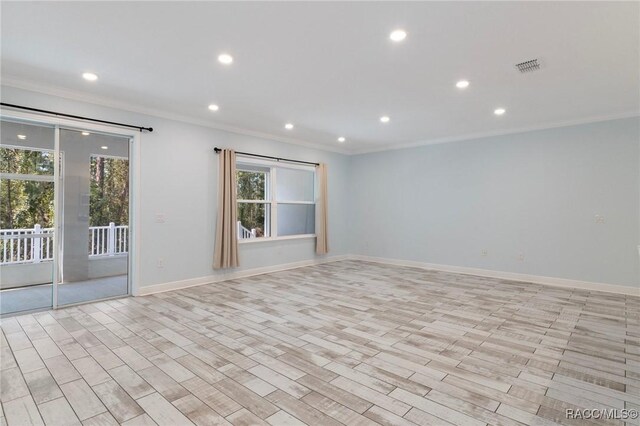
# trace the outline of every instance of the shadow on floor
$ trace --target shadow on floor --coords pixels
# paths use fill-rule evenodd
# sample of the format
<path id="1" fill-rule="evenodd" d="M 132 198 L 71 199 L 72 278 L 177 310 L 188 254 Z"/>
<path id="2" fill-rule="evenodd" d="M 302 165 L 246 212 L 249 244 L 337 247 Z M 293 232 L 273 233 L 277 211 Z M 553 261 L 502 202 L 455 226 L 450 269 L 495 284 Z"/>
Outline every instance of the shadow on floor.
<path id="1" fill-rule="evenodd" d="M 58 285 L 58 302 L 59 306 L 118 296 L 123 296 L 128 293 L 127 284 L 127 274 L 115 276 L 63 284 Z M 53 290 L 52 283 L 20 288 L 0 290 L 0 314 L 4 315 L 14 313 L 48 308 L 52 307 L 52 294 Z"/>

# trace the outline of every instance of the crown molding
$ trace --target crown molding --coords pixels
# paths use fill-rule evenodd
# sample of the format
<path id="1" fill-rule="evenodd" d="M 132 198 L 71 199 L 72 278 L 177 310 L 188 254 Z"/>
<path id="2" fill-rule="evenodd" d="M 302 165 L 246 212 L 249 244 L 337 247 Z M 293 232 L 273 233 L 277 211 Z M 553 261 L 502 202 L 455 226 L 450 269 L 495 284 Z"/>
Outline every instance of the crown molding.
<path id="1" fill-rule="evenodd" d="M 385 151 L 405 149 L 437 144 L 449 143 L 491 137 L 525 133 L 529 132 L 594 123 L 636 117 L 640 117 L 640 111 L 627 111 L 621 113 L 606 115 L 593 116 L 585 118 L 553 122 L 549 122 L 533 126 L 486 132 L 471 133 L 457 136 L 431 139 L 420 141 L 397 144 L 385 144 L 374 147 L 350 151 L 350 155 L 358 155 Z"/>
<path id="2" fill-rule="evenodd" d="M 12 77 L 2 76 L 2 86 L 39 93 L 84 103 L 161 118 L 210 128 L 236 134 L 307 147 L 324 151 L 333 152 L 345 155 L 350 155 L 351 151 L 337 147 L 327 146 L 323 144 L 294 138 L 289 138 L 244 128 L 231 126 L 176 113 L 162 109 L 145 107 L 140 105 L 135 105 L 103 97 L 88 94 L 84 92 L 76 91 L 33 82 Z"/>
<path id="3" fill-rule="evenodd" d="M 329 146 L 319 143 L 280 136 L 244 128 L 226 125 L 210 121 L 179 114 L 161 109 L 134 105 L 111 99 L 90 95 L 85 92 L 76 91 L 33 82 L 13 77 L 2 76 L 2 86 L 10 87 L 104 107 L 137 113 L 160 118 L 206 127 L 231 133 L 302 146 L 319 150 L 347 155 L 359 155 L 387 151 L 413 148 L 430 145 L 457 142 L 483 138 L 525 133 L 535 131 L 594 123 L 634 117 L 640 117 L 640 111 L 628 111 L 614 114 L 593 116 L 577 119 L 542 123 L 537 125 L 517 128 L 485 132 L 470 133 L 461 135 L 396 144 L 392 143 L 386 143 L 372 147 L 357 149 L 351 149 Z"/>

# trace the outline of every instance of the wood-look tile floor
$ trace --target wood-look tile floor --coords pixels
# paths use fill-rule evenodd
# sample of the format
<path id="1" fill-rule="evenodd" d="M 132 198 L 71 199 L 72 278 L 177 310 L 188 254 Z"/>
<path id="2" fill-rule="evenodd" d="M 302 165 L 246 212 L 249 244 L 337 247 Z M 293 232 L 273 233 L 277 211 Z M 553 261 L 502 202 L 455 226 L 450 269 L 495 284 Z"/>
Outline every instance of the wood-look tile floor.
<path id="1" fill-rule="evenodd" d="M 463 275 L 352 261 L 343 261 L 142 297 L 121 299 L 1 320 L 1 424 L 98 425 L 177 425 L 198 424 L 270 425 L 460 424 L 573 424 L 581 421 L 565 419 L 565 409 L 594 408 L 637 409 L 640 405 L 640 298 L 535 285 Z"/>

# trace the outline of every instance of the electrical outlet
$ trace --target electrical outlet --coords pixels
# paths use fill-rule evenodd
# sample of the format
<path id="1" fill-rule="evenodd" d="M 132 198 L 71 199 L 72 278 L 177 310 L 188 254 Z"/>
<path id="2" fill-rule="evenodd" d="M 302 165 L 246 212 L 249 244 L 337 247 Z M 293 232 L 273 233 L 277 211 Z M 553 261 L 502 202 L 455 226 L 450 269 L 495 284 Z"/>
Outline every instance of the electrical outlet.
<path id="1" fill-rule="evenodd" d="M 157 261 L 157 268 L 161 269 L 164 268 L 164 259 L 162 258 L 158 258 Z"/>
<path id="2" fill-rule="evenodd" d="M 605 219 L 604 216 L 597 214 L 595 216 L 595 223 L 598 224 L 603 224 L 605 223 Z"/>
<path id="3" fill-rule="evenodd" d="M 520 253 L 517 258 L 519 262 L 520 260 L 521 262 L 525 260 L 525 258 L 524 254 Z"/>
<path id="4" fill-rule="evenodd" d="M 484 248 L 481 252 L 481 256 L 486 257 L 484 256 L 488 256 L 488 251 L 485 249 Z"/>
<path id="5" fill-rule="evenodd" d="M 156 223 L 165 223 L 165 215 L 161 213 L 157 213 L 155 219 Z"/>

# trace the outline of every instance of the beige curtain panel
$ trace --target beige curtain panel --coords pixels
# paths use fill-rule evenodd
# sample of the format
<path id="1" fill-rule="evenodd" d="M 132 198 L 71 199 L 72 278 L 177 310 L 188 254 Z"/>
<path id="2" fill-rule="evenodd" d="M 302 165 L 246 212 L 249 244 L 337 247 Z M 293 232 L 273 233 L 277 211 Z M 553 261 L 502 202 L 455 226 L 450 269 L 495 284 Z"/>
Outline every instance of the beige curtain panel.
<path id="1" fill-rule="evenodd" d="M 316 177 L 318 185 L 317 191 L 316 210 L 315 224 L 316 242 L 316 254 L 325 254 L 329 252 L 328 241 L 328 206 L 327 183 L 327 169 L 326 164 L 322 163 L 316 168 Z"/>
<path id="2" fill-rule="evenodd" d="M 216 269 L 239 267 L 237 228 L 236 171 L 236 156 L 233 150 L 224 149 L 219 154 L 219 177 L 218 200 L 218 210 L 213 267 Z"/>

